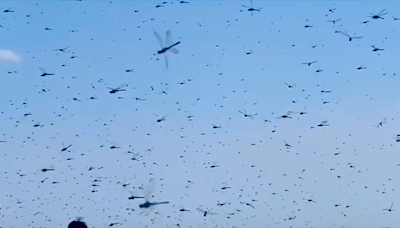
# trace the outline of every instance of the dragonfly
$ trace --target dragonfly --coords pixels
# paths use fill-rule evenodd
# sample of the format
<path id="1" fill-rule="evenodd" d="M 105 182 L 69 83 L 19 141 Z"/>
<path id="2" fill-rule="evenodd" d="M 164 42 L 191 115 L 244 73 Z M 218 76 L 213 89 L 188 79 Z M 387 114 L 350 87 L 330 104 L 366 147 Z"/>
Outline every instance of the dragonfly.
<path id="1" fill-rule="evenodd" d="M 215 215 L 218 213 L 212 212 L 211 213 L 212 209 L 213 208 L 209 209 L 207 207 L 207 210 L 204 210 L 200 208 L 198 208 L 197 209 L 199 212 L 203 213 L 204 218 L 205 217 L 208 215 Z"/>
<path id="2" fill-rule="evenodd" d="M 370 46 L 372 47 L 374 52 L 379 51 L 384 51 L 384 49 L 382 49 L 378 48 L 373 45 Z"/>
<path id="3" fill-rule="evenodd" d="M 252 17 L 253 16 L 253 12 L 255 11 L 259 11 L 263 8 L 257 8 L 259 9 L 253 8 L 253 4 L 252 0 L 250 0 L 250 7 L 248 6 L 243 5 L 241 6 L 247 8 L 248 11 L 251 12 Z"/>
<path id="4" fill-rule="evenodd" d="M 63 148 L 62 148 L 61 152 L 66 151 L 72 146 L 72 144 L 66 147 L 65 148 L 64 143 L 62 143 Z"/>
<path id="5" fill-rule="evenodd" d="M 42 76 L 41 74 L 42 77 L 56 75 L 53 73 L 47 73 L 45 69 L 41 67 L 38 68 L 42 71 Z"/>
<path id="6" fill-rule="evenodd" d="M 340 17 L 339 19 L 333 20 L 327 20 L 327 22 L 332 22 L 334 24 L 342 19 Z"/>
<path id="7" fill-rule="evenodd" d="M 310 62 L 306 62 L 301 64 L 307 64 L 305 65 L 311 66 L 311 64 L 316 63 L 317 63 L 317 61 L 314 61 Z"/>
<path id="8" fill-rule="evenodd" d="M 328 121 L 326 120 L 322 121 L 321 122 L 318 126 L 317 124 L 318 127 L 329 126 Z"/>
<path id="9" fill-rule="evenodd" d="M 385 18 L 381 17 L 385 15 L 389 13 L 384 11 L 387 9 L 385 9 L 381 10 L 378 14 L 375 14 L 367 12 L 367 14 L 371 14 L 366 17 L 371 17 L 373 19 L 383 19 Z"/>
<path id="10" fill-rule="evenodd" d="M 238 112 L 242 114 L 243 114 L 244 117 L 249 117 L 253 119 L 254 119 L 254 116 L 258 114 L 257 113 L 251 114 L 247 114 L 246 110 L 245 109 L 242 111 L 239 110 Z"/>
<path id="11" fill-rule="evenodd" d="M 105 87 L 111 91 L 108 93 L 114 94 L 118 92 L 126 91 L 126 89 L 123 89 L 121 88 L 126 86 L 124 85 L 122 85 L 117 88 Z"/>
<path id="12" fill-rule="evenodd" d="M 149 181 L 149 185 L 146 187 L 144 191 L 145 203 L 139 205 L 140 208 L 149 208 L 156 205 L 163 204 L 169 204 L 169 202 L 168 201 L 162 202 L 150 202 L 150 201 L 152 197 L 152 192 L 153 192 L 155 187 L 155 183 L 154 178 L 151 178 Z"/>
<path id="13" fill-rule="evenodd" d="M 172 43 L 171 32 L 170 30 L 166 31 L 166 40 L 165 45 L 163 41 L 163 40 L 159 34 L 154 30 L 152 31 L 160 44 L 161 48 L 162 49 L 157 52 L 159 54 L 163 54 L 164 56 L 166 67 L 168 70 L 168 54 L 172 52 L 172 53 L 177 54 L 179 53 L 179 50 L 175 48 L 174 47 L 179 44 L 180 44 L 180 41 L 176 42 L 177 43 Z"/>
<path id="14" fill-rule="evenodd" d="M 348 34 L 347 30 L 344 30 L 344 32 L 342 31 L 335 31 L 335 33 L 339 33 L 349 38 L 349 41 L 352 41 L 352 39 L 362 39 L 363 37 L 364 36 L 352 37 Z"/>
<path id="15" fill-rule="evenodd" d="M 296 113 L 292 111 L 288 111 L 286 114 L 281 116 L 277 117 L 277 119 L 283 119 L 287 118 L 291 119 L 293 118 L 289 116 Z"/>
<path id="16" fill-rule="evenodd" d="M 383 209 L 384 210 L 390 212 L 394 210 L 392 209 L 394 204 L 393 202 L 390 207 L 391 208 Z"/>

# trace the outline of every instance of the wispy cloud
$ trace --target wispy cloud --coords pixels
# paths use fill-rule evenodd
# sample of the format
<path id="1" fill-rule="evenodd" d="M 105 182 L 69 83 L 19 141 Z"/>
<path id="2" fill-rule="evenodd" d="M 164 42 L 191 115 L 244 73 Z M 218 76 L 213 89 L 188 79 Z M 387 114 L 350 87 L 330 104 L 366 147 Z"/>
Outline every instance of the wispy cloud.
<path id="1" fill-rule="evenodd" d="M 9 50 L 0 50 L 0 61 L 18 62 L 22 61 L 21 60 L 19 56 L 15 53 Z"/>

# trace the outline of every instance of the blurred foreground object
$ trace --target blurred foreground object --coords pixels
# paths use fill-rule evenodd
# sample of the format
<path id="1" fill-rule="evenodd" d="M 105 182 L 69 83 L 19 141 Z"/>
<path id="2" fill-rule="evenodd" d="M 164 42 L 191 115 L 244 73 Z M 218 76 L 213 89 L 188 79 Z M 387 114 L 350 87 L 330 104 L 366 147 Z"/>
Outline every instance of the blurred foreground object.
<path id="1" fill-rule="evenodd" d="M 82 221 L 83 217 L 78 217 L 76 220 L 71 222 L 68 226 L 68 228 L 88 228 L 86 223 Z"/>

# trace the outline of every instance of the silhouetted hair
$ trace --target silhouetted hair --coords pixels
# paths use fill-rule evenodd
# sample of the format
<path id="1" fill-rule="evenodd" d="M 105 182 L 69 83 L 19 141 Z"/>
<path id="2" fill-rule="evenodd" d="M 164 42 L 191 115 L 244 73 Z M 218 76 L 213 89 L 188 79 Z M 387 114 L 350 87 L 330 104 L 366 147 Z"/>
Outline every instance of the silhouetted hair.
<path id="1" fill-rule="evenodd" d="M 68 228 L 88 228 L 86 223 L 81 220 L 84 218 L 80 217 L 78 218 L 74 221 L 71 222 L 68 226 Z"/>

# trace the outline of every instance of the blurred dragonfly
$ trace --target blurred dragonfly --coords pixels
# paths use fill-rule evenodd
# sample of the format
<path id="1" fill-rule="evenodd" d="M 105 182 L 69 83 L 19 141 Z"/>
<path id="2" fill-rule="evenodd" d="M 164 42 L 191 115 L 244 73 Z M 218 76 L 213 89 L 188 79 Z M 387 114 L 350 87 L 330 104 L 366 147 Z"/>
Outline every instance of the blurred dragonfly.
<path id="1" fill-rule="evenodd" d="M 393 202 L 390 207 L 391 208 L 383 209 L 384 210 L 390 212 L 394 210 L 392 209 L 394 204 Z"/>
<path id="2" fill-rule="evenodd" d="M 287 118 L 291 119 L 293 118 L 289 115 L 295 114 L 296 113 L 292 111 L 288 111 L 286 114 L 281 116 L 277 117 L 277 119 L 283 119 Z"/>
<path id="3" fill-rule="evenodd" d="M 334 24 L 342 19 L 340 17 L 339 19 L 333 20 L 327 20 L 327 22 L 332 22 Z"/>
<path id="4" fill-rule="evenodd" d="M 372 47 L 374 52 L 379 51 L 384 51 L 384 49 L 382 49 L 378 48 L 373 45 L 370 46 Z"/>
<path id="5" fill-rule="evenodd" d="M 361 65 L 361 66 L 356 69 L 359 70 L 366 69 L 368 68 L 363 65 Z"/>
<path id="6" fill-rule="evenodd" d="M 64 143 L 62 143 L 62 147 L 63 147 L 61 151 L 61 152 L 66 151 L 72 146 L 72 144 L 66 147 L 65 147 Z"/>
<path id="7" fill-rule="evenodd" d="M 342 31 L 335 31 L 335 33 L 339 33 L 349 38 L 349 41 L 352 41 L 352 39 L 362 39 L 363 37 L 364 36 L 352 37 L 348 34 L 347 30 L 344 30 L 344 32 Z"/>
<path id="8" fill-rule="evenodd" d="M 169 202 L 150 202 L 150 201 L 152 197 L 152 193 L 154 190 L 155 186 L 155 182 L 153 178 L 151 178 L 149 182 L 149 184 L 145 189 L 144 191 L 145 203 L 139 205 L 140 208 L 149 208 L 155 205 L 164 204 L 169 204 Z"/>
<path id="9" fill-rule="evenodd" d="M 105 87 L 111 91 L 108 93 L 114 94 L 118 92 L 126 91 L 126 89 L 122 89 L 122 87 L 124 87 L 127 85 L 122 85 L 117 88 Z"/>
<path id="10" fill-rule="evenodd" d="M 326 120 L 322 121 L 321 122 L 318 126 L 317 124 L 318 127 L 329 126 L 328 121 Z"/>
<path id="11" fill-rule="evenodd" d="M 56 75 L 53 73 L 47 73 L 45 69 L 41 67 L 38 68 L 40 69 L 42 73 L 41 77 L 42 75 L 42 77 Z"/>
<path id="12" fill-rule="evenodd" d="M 263 8 L 257 8 L 259 9 L 253 8 L 253 4 L 252 0 L 250 0 L 250 7 L 248 6 L 243 5 L 241 6 L 247 8 L 248 11 L 251 12 L 252 17 L 253 16 L 253 12 L 255 11 L 259 11 Z"/>
<path id="13" fill-rule="evenodd" d="M 306 62 L 301 64 L 307 64 L 305 65 L 311 66 L 311 64 L 316 63 L 317 63 L 317 61 L 314 61 L 310 62 Z"/>
<path id="14" fill-rule="evenodd" d="M 204 218 L 205 217 L 208 215 L 214 215 L 218 214 L 214 212 L 210 212 L 213 210 L 211 209 L 206 208 L 208 209 L 206 210 L 204 210 L 200 208 L 198 208 L 197 209 L 199 212 L 203 213 Z"/>
<path id="15" fill-rule="evenodd" d="M 386 10 L 385 9 L 381 10 L 378 14 L 375 14 L 367 12 L 367 14 L 371 14 L 366 17 L 371 17 L 373 19 L 383 19 L 385 18 L 381 17 L 385 15 L 389 13 L 384 11 Z"/>
<path id="16" fill-rule="evenodd" d="M 154 30 L 152 31 L 160 44 L 161 48 L 162 49 L 157 52 L 159 54 L 163 54 L 165 61 L 167 70 L 168 68 L 168 54 L 172 52 L 172 53 L 177 54 L 179 53 L 179 50 L 173 47 L 181 43 L 179 41 L 175 43 L 172 43 L 171 31 L 169 29 L 166 33 L 166 40 L 165 45 L 163 41 L 163 40 L 159 34 Z"/>
<path id="17" fill-rule="evenodd" d="M 244 117 L 249 117 L 253 119 L 254 119 L 254 116 L 258 114 L 257 113 L 251 114 L 247 114 L 246 110 L 245 109 L 242 111 L 239 110 L 238 112 L 242 114 L 243 114 Z"/>
<path id="18" fill-rule="evenodd" d="M 375 126 L 378 127 L 376 128 L 382 127 L 384 126 L 382 125 L 387 123 L 387 118 L 385 118 Z"/>

